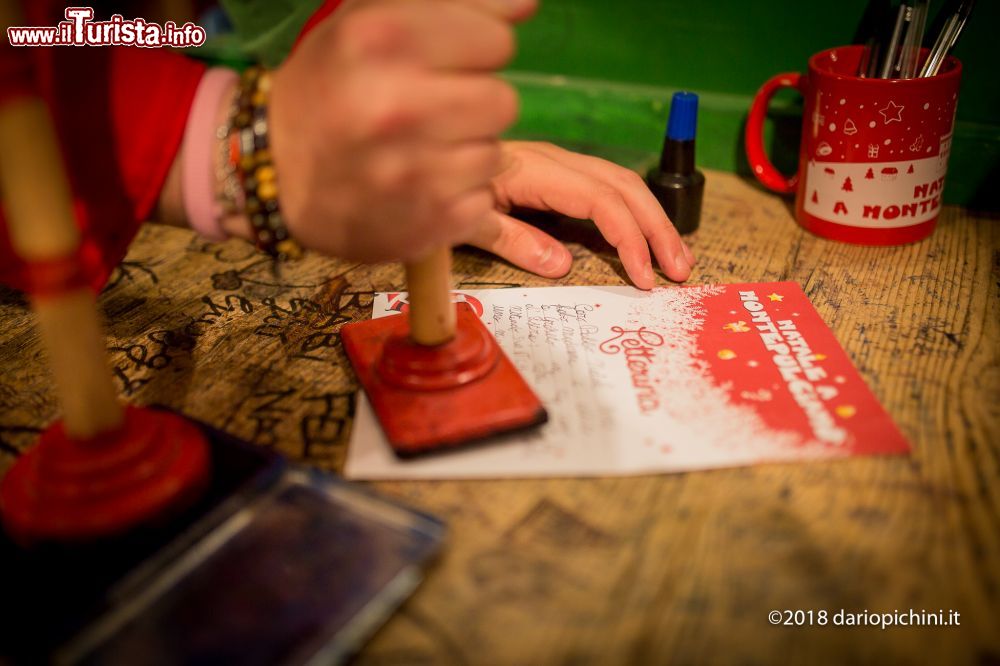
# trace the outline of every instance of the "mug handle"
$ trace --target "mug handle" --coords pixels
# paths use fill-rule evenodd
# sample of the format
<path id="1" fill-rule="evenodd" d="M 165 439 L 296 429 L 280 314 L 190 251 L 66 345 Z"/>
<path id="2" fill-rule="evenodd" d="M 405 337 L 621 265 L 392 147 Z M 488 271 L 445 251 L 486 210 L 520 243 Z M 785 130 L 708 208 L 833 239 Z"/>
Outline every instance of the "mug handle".
<path id="1" fill-rule="evenodd" d="M 748 160 L 755 177 L 767 188 L 778 193 L 785 194 L 793 193 L 797 188 L 798 175 L 786 176 L 777 170 L 768 157 L 764 147 L 763 128 L 769 103 L 778 90 L 785 88 L 794 88 L 802 92 L 801 86 L 804 76 L 795 72 L 776 74 L 763 84 L 755 95 L 750 108 L 745 131 L 745 147 Z"/>

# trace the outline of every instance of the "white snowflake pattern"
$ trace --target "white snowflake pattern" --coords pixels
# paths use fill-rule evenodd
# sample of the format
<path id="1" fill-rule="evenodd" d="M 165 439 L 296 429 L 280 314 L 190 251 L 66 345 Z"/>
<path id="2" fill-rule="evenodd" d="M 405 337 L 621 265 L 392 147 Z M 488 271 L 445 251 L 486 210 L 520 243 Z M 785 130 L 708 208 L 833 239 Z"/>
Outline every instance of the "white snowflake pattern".
<path id="1" fill-rule="evenodd" d="M 715 378 L 709 363 L 698 359 L 697 333 L 702 329 L 706 313 L 704 299 L 724 292 L 720 286 L 699 287 L 659 289 L 636 301 L 629 313 L 631 319 L 644 322 L 651 330 L 670 331 L 663 346 L 658 348 L 656 368 L 651 368 L 661 385 L 674 387 L 670 399 L 663 403 L 657 413 L 662 432 L 670 432 L 677 441 L 698 442 L 698 448 L 707 447 L 731 452 L 738 451 L 774 454 L 780 450 L 782 456 L 808 457 L 823 453 L 825 446 L 794 431 L 775 428 L 766 423 L 754 407 L 737 402 L 738 395 L 730 385 L 720 385 Z"/>
<path id="2" fill-rule="evenodd" d="M 830 400 L 838 395 L 839 393 L 836 388 L 828 385 L 820 385 L 816 387 L 818 395 L 824 400 Z"/>

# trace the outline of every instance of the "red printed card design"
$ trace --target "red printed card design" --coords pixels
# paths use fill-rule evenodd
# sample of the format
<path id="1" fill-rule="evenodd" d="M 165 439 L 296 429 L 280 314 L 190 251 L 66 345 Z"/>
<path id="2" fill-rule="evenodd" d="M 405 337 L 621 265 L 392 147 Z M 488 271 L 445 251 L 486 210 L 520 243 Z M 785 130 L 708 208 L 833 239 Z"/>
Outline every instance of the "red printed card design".
<path id="1" fill-rule="evenodd" d="M 698 339 L 698 347 L 714 383 L 732 387 L 729 397 L 733 405 L 750 405 L 769 430 L 798 433 L 800 445 L 835 450 L 845 455 L 908 452 L 908 445 L 798 285 L 794 283 L 728 285 L 722 293 L 704 298 L 705 322 Z"/>
<path id="2" fill-rule="evenodd" d="M 478 304 L 477 312 L 550 411 L 550 422 L 533 433 L 504 437 L 490 445 L 403 462 L 394 458 L 366 401 L 360 398 L 345 474 L 354 478 L 457 478 L 618 475 L 689 470 L 777 461 L 797 461 L 858 455 L 906 453 L 909 446 L 798 285 L 792 282 L 661 288 L 647 293 L 624 287 L 577 287 L 457 291 L 456 299 Z M 405 294 L 378 294 L 373 316 L 392 316 L 405 311 Z"/>

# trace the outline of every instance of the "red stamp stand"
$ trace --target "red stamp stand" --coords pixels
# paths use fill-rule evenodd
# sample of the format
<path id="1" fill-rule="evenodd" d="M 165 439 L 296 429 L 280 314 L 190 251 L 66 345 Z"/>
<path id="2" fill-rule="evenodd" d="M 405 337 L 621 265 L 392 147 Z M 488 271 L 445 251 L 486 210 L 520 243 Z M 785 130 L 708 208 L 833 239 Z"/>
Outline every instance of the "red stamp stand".
<path id="1" fill-rule="evenodd" d="M 57 421 L 44 431 L 35 445 L 19 458 L 0 483 L 0 503 L 7 532 L 22 542 L 53 541 L 85 541 L 121 533 L 140 524 L 155 520 L 174 509 L 192 504 L 207 484 L 210 471 L 207 445 L 201 432 L 184 419 L 170 413 L 135 407 L 127 407 L 123 427 L 85 441 L 68 437 L 62 423 Z"/>
<path id="2" fill-rule="evenodd" d="M 539 399 L 499 347 L 497 341 L 467 304 L 452 304 L 450 294 L 451 250 L 439 249 L 421 261 L 407 265 L 410 308 L 406 314 L 345 325 L 341 332 L 346 350 L 394 452 L 400 457 L 409 457 L 486 439 L 493 435 L 538 425 L 547 421 L 547 414 Z"/>
<path id="3" fill-rule="evenodd" d="M 342 332 L 344 347 L 372 404 L 387 437 L 398 456 L 407 457 L 486 438 L 494 434 L 545 423 L 546 413 L 540 402 L 468 304 L 458 303 L 455 337 L 439 346 L 427 346 L 414 342 L 410 335 L 409 318 L 405 315 L 370 320 L 344 326 Z"/>

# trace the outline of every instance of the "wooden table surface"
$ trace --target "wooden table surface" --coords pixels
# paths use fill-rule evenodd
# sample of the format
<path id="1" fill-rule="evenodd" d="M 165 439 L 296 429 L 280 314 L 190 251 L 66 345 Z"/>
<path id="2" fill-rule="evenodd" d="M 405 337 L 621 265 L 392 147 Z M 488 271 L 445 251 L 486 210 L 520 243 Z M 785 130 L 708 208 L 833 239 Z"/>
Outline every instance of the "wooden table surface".
<path id="1" fill-rule="evenodd" d="M 1000 223 L 946 207 L 933 238 L 907 247 L 862 248 L 820 240 L 796 227 L 787 203 L 732 175 L 710 172 L 702 228 L 689 242 L 699 258 L 691 283 L 791 280 L 799 283 L 914 447 L 910 456 L 774 465 L 636 478 L 376 483 L 377 490 L 440 515 L 451 525 L 445 554 L 412 600 L 381 630 L 358 659 L 361 664 L 438 663 L 538 664 L 847 662 L 1000 663 Z M 99 300 L 109 333 L 110 356 L 123 398 L 140 404 L 159 403 L 326 470 L 337 470 L 343 462 L 357 387 L 340 346 L 337 330 L 344 322 L 370 317 L 371 291 L 402 289 L 402 270 L 396 266 L 366 267 L 312 256 L 274 277 L 268 263 L 242 243 L 208 244 L 186 231 L 147 224 Z M 0 289 L 0 465 L 4 470 L 57 412 L 41 348 L 23 297 Z M 909 611 L 959 611 L 960 627 L 772 627 L 770 610 Z M 551 220 L 542 225 L 569 241 L 575 260 L 573 272 L 556 284 L 621 285 L 622 267 L 590 223 Z M 459 287 L 552 285 L 479 252 L 461 250 L 454 267 Z"/>

